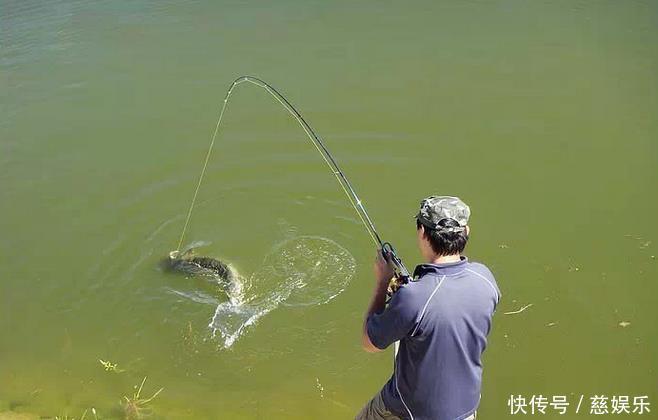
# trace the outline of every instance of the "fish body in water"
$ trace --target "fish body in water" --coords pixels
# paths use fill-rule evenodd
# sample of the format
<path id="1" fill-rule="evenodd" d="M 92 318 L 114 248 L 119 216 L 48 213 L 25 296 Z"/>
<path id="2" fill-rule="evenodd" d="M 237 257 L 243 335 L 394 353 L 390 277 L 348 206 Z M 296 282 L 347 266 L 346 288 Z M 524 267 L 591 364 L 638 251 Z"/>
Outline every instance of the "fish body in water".
<path id="1" fill-rule="evenodd" d="M 217 259 L 209 257 L 195 256 L 190 253 L 181 253 L 177 251 L 172 251 L 169 255 L 169 264 L 172 269 L 193 275 L 213 275 L 231 281 L 234 276 L 233 270 L 226 264 Z"/>
<path id="2" fill-rule="evenodd" d="M 180 251 L 173 251 L 169 253 L 166 263 L 169 269 L 180 272 L 190 276 L 201 276 L 216 280 L 232 301 L 241 299 L 242 283 L 236 271 L 229 265 L 217 259 L 211 257 L 199 256 L 194 256 L 192 250 L 182 252 Z"/>

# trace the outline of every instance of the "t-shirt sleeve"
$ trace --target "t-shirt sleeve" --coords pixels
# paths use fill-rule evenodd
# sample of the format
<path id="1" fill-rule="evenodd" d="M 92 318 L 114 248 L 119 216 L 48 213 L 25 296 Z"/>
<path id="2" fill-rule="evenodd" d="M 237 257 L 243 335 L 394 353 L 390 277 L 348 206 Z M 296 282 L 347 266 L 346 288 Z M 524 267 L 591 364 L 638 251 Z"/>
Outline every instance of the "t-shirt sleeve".
<path id="1" fill-rule="evenodd" d="M 412 331 L 415 326 L 416 318 L 416 310 L 412 297 L 407 289 L 403 286 L 394 294 L 387 307 L 381 313 L 374 313 L 369 316 L 367 320 L 366 328 L 368 336 L 373 345 L 380 349 L 384 349 L 396 341 L 400 340 Z"/>

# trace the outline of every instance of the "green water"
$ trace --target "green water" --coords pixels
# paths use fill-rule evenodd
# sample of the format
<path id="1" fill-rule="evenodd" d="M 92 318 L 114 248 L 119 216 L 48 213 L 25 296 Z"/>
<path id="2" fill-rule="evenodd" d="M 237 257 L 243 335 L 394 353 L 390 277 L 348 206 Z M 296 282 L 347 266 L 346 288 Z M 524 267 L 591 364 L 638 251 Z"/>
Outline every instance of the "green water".
<path id="1" fill-rule="evenodd" d="M 143 398 L 165 388 L 150 405 L 156 418 L 323 419 L 350 418 L 383 384 L 391 372 L 391 354 L 366 355 L 359 348 L 360 323 L 370 294 L 373 245 L 329 172 L 295 121 L 258 87 L 239 87 L 227 112 L 225 129 L 211 160 L 185 242 L 212 241 L 203 251 L 231 262 L 243 274 L 253 273 L 280 241 L 305 235 L 327 238 L 349 251 L 357 266 L 352 279 L 341 294 L 323 305 L 277 306 L 226 350 L 207 328 L 217 305 L 202 298 L 221 299 L 209 283 L 163 272 L 159 259 L 175 248 L 225 89 L 238 74 L 256 74 L 282 90 L 320 133 L 363 199 L 383 237 L 393 242 L 410 266 L 419 262 L 412 217 L 421 198 L 433 193 L 459 195 L 472 207 L 472 235 L 467 255 L 492 267 L 503 294 L 486 353 L 480 419 L 512 418 L 506 403 L 511 394 L 579 397 L 645 394 L 656 405 L 657 320 L 658 160 L 658 4 L 651 1 L 599 1 L 281 2 L 0 1 L 0 410 L 77 417 L 93 406 L 103 418 L 121 417 L 119 400 L 147 375 Z M 105 372 L 98 359 L 113 361 L 122 372 Z M 572 409 L 563 418 L 589 417 Z M 522 314 L 504 315 L 532 302 Z M 657 418 L 658 406 L 641 418 Z"/>

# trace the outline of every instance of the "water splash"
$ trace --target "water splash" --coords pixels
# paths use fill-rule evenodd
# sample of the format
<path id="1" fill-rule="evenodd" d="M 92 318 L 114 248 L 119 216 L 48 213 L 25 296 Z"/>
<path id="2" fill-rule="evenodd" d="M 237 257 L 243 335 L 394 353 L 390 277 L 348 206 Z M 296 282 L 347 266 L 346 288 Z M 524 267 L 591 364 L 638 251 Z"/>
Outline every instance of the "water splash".
<path id="1" fill-rule="evenodd" d="M 235 290 L 240 290 L 240 295 L 229 296 L 229 301 L 220 303 L 217 307 L 209 325 L 215 337 L 219 338 L 224 348 L 232 346 L 248 327 L 256 324 L 259 319 L 280 305 L 293 306 L 307 306 L 324 304 L 336 297 L 346 288 L 353 276 L 356 265 L 354 257 L 344 248 L 330 239 L 314 236 L 297 236 L 277 243 L 264 259 L 262 267 L 254 272 L 250 278 L 238 278 L 241 283 Z"/>

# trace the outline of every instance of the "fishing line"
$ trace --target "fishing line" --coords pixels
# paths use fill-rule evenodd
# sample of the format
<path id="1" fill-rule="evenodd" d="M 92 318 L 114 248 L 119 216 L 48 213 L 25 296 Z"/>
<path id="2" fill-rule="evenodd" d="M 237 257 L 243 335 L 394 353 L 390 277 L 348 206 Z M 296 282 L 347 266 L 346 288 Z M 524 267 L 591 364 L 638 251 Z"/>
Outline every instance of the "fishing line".
<path id="1" fill-rule="evenodd" d="M 245 82 L 255 85 L 264 89 L 273 97 L 296 119 L 320 154 L 336 178 L 374 243 L 381 248 L 390 252 L 396 257 L 393 248 L 387 243 L 383 243 L 372 221 L 355 191 L 317 133 L 312 128 L 305 120 L 296 108 L 280 93 L 273 87 L 266 82 L 258 78 L 250 76 L 240 76 L 231 84 L 225 96 L 219 116 L 202 168 L 184 224 L 177 248 L 178 252 L 182 245 L 196 201 L 197 196 L 205 174 L 209 160 L 213 150 L 216 139 L 220 131 L 221 125 L 229 99 L 235 87 Z"/>

